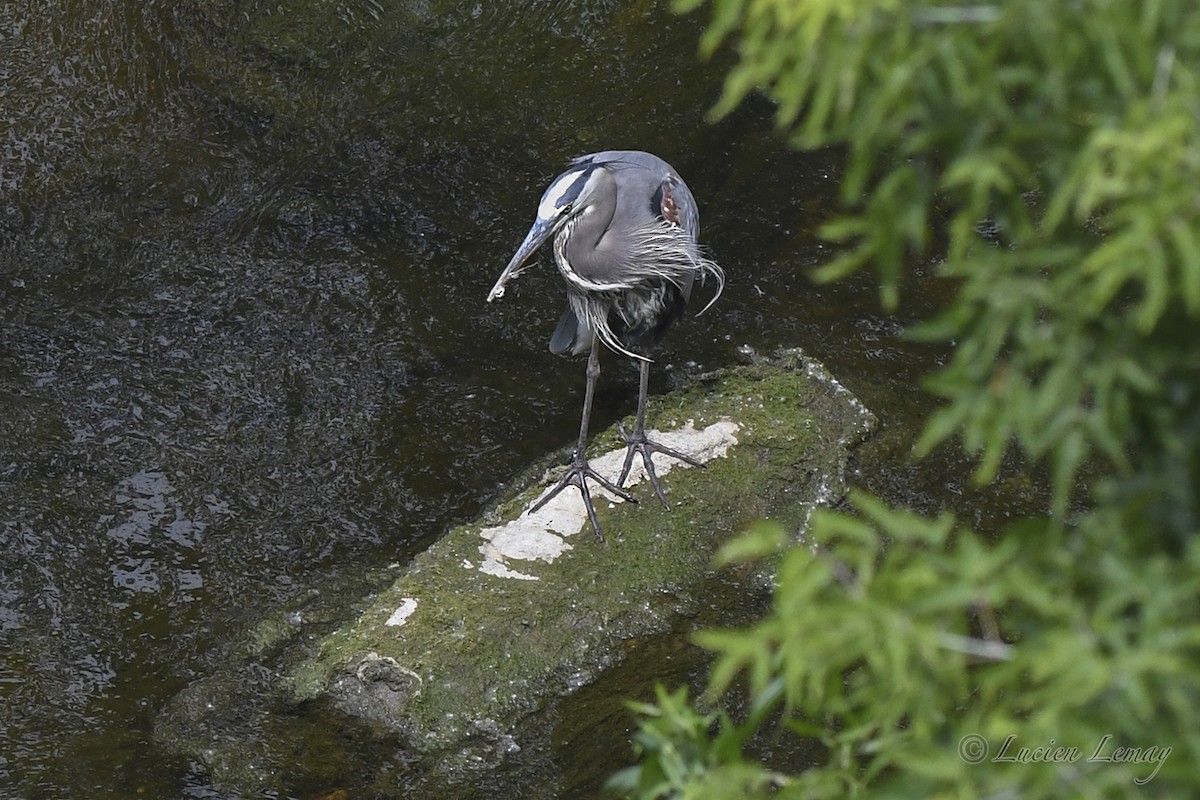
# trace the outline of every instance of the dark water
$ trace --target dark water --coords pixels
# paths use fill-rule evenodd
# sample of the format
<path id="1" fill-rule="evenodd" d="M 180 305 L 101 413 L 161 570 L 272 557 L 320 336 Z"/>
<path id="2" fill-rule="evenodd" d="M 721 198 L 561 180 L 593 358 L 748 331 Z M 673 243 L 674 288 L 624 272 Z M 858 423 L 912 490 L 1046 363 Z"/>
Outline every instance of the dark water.
<path id="1" fill-rule="evenodd" d="M 935 304 L 931 290 L 900 319 L 878 313 L 869 280 L 815 288 L 804 269 L 826 256 L 813 231 L 832 211 L 838 156 L 789 153 L 771 132 L 769 107 L 754 103 L 718 125 L 703 120 L 719 89 L 725 62 L 701 63 L 694 57 L 702 18 L 674 19 L 658 3 L 560 2 L 489 4 L 176 0 L 9 0 L 0 7 L 0 633 L 0 797 L 31 798 L 218 797 L 199 768 L 155 749 L 149 731 L 168 698 L 221 663 L 233 640 L 265 611 L 314 586 L 367 591 L 373 571 L 403 560 L 453 523 L 474 516 L 532 461 L 570 441 L 576 425 L 583 367 L 545 352 L 563 294 L 551 267 L 529 272 L 498 306 L 482 300 L 530 221 L 544 185 L 571 155 L 620 146 L 650 149 L 676 164 L 700 200 L 706 240 L 731 282 L 717 307 L 673 332 L 654 387 L 660 392 L 689 368 L 734 363 L 740 347 L 805 346 L 884 418 L 883 462 L 861 480 L 924 510 L 962 503 L 964 469 L 951 457 L 917 468 L 905 461 L 912 418 L 925 404 L 911 385 L 940 355 L 894 341 L 905 322 Z M 544 776 L 567 794 L 588 794 L 614 764 L 579 758 L 564 744 Z M 605 372 L 596 426 L 631 411 L 635 375 L 613 362 Z M 618 759 L 627 752 L 627 724 L 600 717 L 594 731 L 569 734 Z M 650 647 L 633 672 L 670 676 L 669 659 Z M 625 683 L 589 688 L 611 711 Z"/>

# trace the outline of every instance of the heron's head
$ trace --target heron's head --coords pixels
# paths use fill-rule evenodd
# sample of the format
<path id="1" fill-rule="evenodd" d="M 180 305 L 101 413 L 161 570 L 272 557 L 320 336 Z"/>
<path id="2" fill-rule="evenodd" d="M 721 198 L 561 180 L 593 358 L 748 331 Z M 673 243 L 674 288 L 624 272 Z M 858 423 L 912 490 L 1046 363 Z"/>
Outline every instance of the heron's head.
<path id="1" fill-rule="evenodd" d="M 523 266 L 544 243 L 560 230 L 571 219 L 581 213 L 588 207 L 592 195 L 597 187 L 596 176 L 597 168 L 590 164 L 579 164 L 558 176 L 545 191 L 538 206 L 536 220 L 488 296 L 488 302 L 503 296 L 506 284 L 518 276 Z"/>

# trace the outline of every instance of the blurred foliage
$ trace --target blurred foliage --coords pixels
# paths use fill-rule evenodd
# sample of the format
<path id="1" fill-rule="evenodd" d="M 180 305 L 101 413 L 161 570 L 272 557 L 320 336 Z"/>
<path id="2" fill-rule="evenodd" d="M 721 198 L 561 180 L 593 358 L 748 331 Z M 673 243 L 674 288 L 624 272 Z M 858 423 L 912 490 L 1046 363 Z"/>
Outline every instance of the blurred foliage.
<path id="1" fill-rule="evenodd" d="M 637 797 L 1172 797 L 1198 794 L 1200 694 L 1200 243 L 1200 13 L 1184 0 L 1025 0 L 973 5 L 910 0 L 714 0 L 704 50 L 732 43 L 740 54 L 714 115 L 726 113 L 753 91 L 777 103 L 779 124 L 798 148 L 839 146 L 846 155 L 841 214 L 823 229 L 841 253 L 817 273 L 830 281 L 867 267 L 877 272 L 885 305 L 899 304 L 907 266 L 933 260 L 953 299 L 910 334 L 954 345 L 950 358 L 924 385 L 944 402 L 928 421 L 916 448 L 920 454 L 955 436 L 978 460 L 976 480 L 991 481 L 1010 447 L 1048 468 L 1053 507 L 1045 518 L 1018 522 L 990 542 L 945 516 L 932 521 L 856 494 L 853 513 L 819 513 L 802 545 L 783 547 L 786 534 L 766 522 L 727 552 L 728 559 L 778 558 L 773 610 L 750 630 L 703 632 L 696 639 L 717 654 L 705 707 L 719 703 L 732 685 L 746 684 L 752 711 L 739 722 L 721 712 L 701 713 L 681 694 L 661 694 L 656 705 L 637 707 L 644 723 L 634 745 L 641 763 L 614 778 L 613 787 Z M 767 739 L 770 752 L 786 751 L 789 737 L 817 739 L 829 750 L 825 763 L 793 774 L 744 755 L 744 744 Z M 692 10 L 700 0 L 677 0 L 679 10 Z"/>
<path id="2" fill-rule="evenodd" d="M 928 520 L 856 494 L 858 516 L 820 511 L 809 545 L 789 548 L 780 556 L 773 607 L 763 620 L 747 630 L 709 630 L 696 635 L 699 643 L 717 653 L 705 706 L 721 698 L 736 678 L 744 679 L 753 702 L 747 720 L 736 723 L 724 712 L 701 713 L 681 694 L 660 693 L 657 705 L 633 707 L 644 719 L 634 742 L 641 763 L 615 776 L 611 786 L 641 798 L 1019 797 L 1023 798 L 1194 797 L 1200 778 L 1193 765 L 1200 752 L 1200 729 L 1193 723 L 1200 704 L 1200 544 L 1192 539 L 1181 554 L 1149 552 L 1136 537 L 1140 525 L 1111 511 L 1094 511 L 1072 530 L 1029 522 L 1015 527 L 993 546 L 956 527 L 951 516 Z M 756 735 L 783 751 L 788 737 L 816 738 L 829 752 L 825 763 L 794 774 L 743 756 L 743 746 Z M 750 536 L 762 542 L 777 541 L 779 530 L 766 522 Z M 1061 747 L 1075 752 L 1034 755 L 1033 749 Z M 1120 763 L 1117 747 L 1142 749 Z"/>

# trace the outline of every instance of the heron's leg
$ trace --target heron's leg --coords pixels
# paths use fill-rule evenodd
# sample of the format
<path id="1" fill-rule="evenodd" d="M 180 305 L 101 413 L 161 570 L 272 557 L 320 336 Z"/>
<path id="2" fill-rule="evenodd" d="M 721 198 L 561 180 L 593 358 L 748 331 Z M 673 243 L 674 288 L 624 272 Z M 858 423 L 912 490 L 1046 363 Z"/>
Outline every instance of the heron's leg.
<path id="1" fill-rule="evenodd" d="M 665 509 L 670 510 L 652 462 L 651 453 L 659 452 L 694 466 L 704 468 L 703 463 L 686 454 L 648 439 L 645 433 L 645 414 L 648 395 L 649 361 L 640 361 L 639 397 L 634 432 L 628 435 L 618 423 L 618 428 L 628 445 L 623 468 L 617 482 L 617 486 L 623 486 L 630 471 L 635 453 L 640 451 L 645 469 L 656 494 Z"/>
<path id="2" fill-rule="evenodd" d="M 636 503 L 637 499 L 592 469 L 588 463 L 586 456 L 586 446 L 591 411 L 596 383 L 600 373 L 598 342 L 593 338 L 592 345 L 587 364 L 584 404 L 577 446 L 573 455 L 571 466 L 561 480 L 530 509 L 530 513 L 537 511 L 569 485 L 574 485 L 579 488 L 589 520 L 597 537 L 603 541 L 603 537 L 596 515 L 590 492 L 585 479 L 591 478 L 609 491 L 627 501 Z"/>

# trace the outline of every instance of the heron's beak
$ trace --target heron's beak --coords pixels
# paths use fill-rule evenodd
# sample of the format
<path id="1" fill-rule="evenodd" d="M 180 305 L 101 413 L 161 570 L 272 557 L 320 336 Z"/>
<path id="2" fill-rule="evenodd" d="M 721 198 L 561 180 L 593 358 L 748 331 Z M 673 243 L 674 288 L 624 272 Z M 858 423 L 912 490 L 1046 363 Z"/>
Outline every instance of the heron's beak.
<path id="1" fill-rule="evenodd" d="M 552 233 L 555 229 L 554 221 L 547 221 L 539 219 L 533 226 L 490 292 L 487 298 L 487 303 L 504 296 L 506 283 L 518 277 L 523 266 Z"/>

